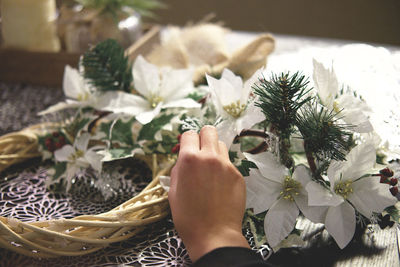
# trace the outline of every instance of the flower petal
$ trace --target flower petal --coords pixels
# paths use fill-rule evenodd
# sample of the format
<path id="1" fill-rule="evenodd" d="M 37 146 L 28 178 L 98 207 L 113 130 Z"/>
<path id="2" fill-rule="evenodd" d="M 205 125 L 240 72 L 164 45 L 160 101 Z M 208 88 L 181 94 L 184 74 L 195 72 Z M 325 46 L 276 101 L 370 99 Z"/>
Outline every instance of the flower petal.
<path id="1" fill-rule="evenodd" d="M 249 129 L 257 123 L 261 122 L 261 121 L 265 120 L 265 116 L 262 112 L 260 108 L 255 106 L 253 101 L 249 103 L 243 115 L 237 119 L 236 128 L 238 134 L 244 129 Z"/>
<path id="2" fill-rule="evenodd" d="M 299 209 L 293 201 L 286 200 L 282 198 L 275 202 L 269 210 L 266 215 L 264 222 L 264 228 L 266 236 L 268 243 L 271 247 L 276 247 L 282 240 L 288 236 L 295 226 L 296 220 L 299 214 Z"/>
<path id="3" fill-rule="evenodd" d="M 160 79 L 159 74 L 158 67 L 148 62 L 140 55 L 136 59 L 134 63 L 132 71 L 135 89 L 142 95 L 147 99 L 151 98 L 152 94 L 158 93 L 160 86 Z"/>
<path id="4" fill-rule="evenodd" d="M 194 87 L 192 79 L 193 76 L 192 71 L 186 69 L 176 70 L 171 69 L 165 70 L 167 69 L 162 69 L 162 76 L 160 88 L 158 95 L 163 98 L 163 102 L 169 102 L 180 99 L 185 98 L 193 91 Z"/>
<path id="5" fill-rule="evenodd" d="M 327 211 L 329 207 L 327 206 L 309 206 L 308 203 L 308 199 L 307 195 L 303 194 L 298 195 L 294 197 L 296 204 L 305 217 L 315 223 L 324 223 Z"/>
<path id="6" fill-rule="evenodd" d="M 89 133 L 84 133 L 79 137 L 75 139 L 74 143 L 74 147 L 82 151 L 86 151 L 90 138 L 91 137 Z"/>
<path id="7" fill-rule="evenodd" d="M 247 159 L 251 161 L 256 164 L 262 175 L 266 178 L 276 182 L 281 183 L 283 182 L 283 178 L 288 174 L 288 172 L 287 168 L 278 162 L 276 158 L 272 153 L 268 152 L 262 152 L 264 153 L 255 154 L 243 153 Z"/>
<path id="8" fill-rule="evenodd" d="M 237 132 L 235 126 L 236 126 L 235 121 L 234 121 L 230 119 L 225 119 L 227 120 L 224 120 L 216 126 L 216 128 L 218 133 L 219 141 L 220 139 L 223 143 L 224 142 L 228 149 L 230 148 L 234 139 L 237 134 Z"/>
<path id="9" fill-rule="evenodd" d="M 325 188 L 321 185 L 315 182 L 309 182 L 306 186 L 306 188 L 305 188 L 308 193 L 308 205 L 313 206 L 337 206 L 341 204 L 344 200 L 343 198 L 334 194 L 329 190 Z"/>
<path id="10" fill-rule="evenodd" d="M 229 81 L 229 82 L 234 88 L 238 89 L 242 89 L 243 87 L 243 82 L 241 77 L 236 75 L 230 70 L 225 68 L 222 73 L 221 78 L 225 79 L 225 80 Z"/>
<path id="11" fill-rule="evenodd" d="M 314 68 L 313 75 L 313 79 L 319 95 L 324 105 L 328 107 L 332 107 L 334 98 L 338 92 L 339 87 L 336 75 L 333 69 L 329 70 L 330 69 L 325 68 L 323 64 L 314 59 L 313 60 L 313 64 Z"/>
<path id="12" fill-rule="evenodd" d="M 211 91 L 214 104 L 217 99 L 220 103 L 221 107 L 240 101 L 242 91 L 242 87 L 239 88 L 235 87 L 237 84 L 236 80 L 231 81 L 227 79 L 220 77 L 222 78 L 218 80 L 207 75 L 206 78 Z M 223 115 L 227 112 L 222 112 L 220 111 L 219 115 Z M 219 111 L 218 108 L 217 111 Z"/>
<path id="13" fill-rule="evenodd" d="M 201 106 L 201 104 L 192 99 L 188 98 L 183 98 L 185 99 L 180 99 L 174 100 L 170 102 L 166 103 L 162 105 L 162 108 L 182 107 L 183 108 L 200 108 Z"/>
<path id="14" fill-rule="evenodd" d="M 141 113 L 136 116 L 137 121 L 138 121 L 142 124 L 146 124 L 150 122 L 160 113 L 161 109 L 163 103 L 161 101 L 154 109 Z"/>
<path id="15" fill-rule="evenodd" d="M 85 158 L 89 163 L 93 169 L 97 171 L 97 172 L 101 172 L 102 168 L 102 161 L 103 155 L 101 155 L 92 150 L 88 150 L 85 154 Z"/>
<path id="16" fill-rule="evenodd" d="M 350 242 L 353 237 L 355 231 L 356 221 L 355 216 L 355 212 L 353 208 L 349 203 L 345 201 L 341 205 L 334 207 L 329 207 L 325 222 L 325 226 L 327 230 L 332 236 L 335 240 L 339 247 L 342 249 Z"/>
<path id="17" fill-rule="evenodd" d="M 85 88 L 84 82 L 82 77 L 77 70 L 73 68 L 66 64 L 63 79 L 63 90 L 66 97 L 74 99 L 77 99 L 84 96 L 90 92 Z"/>
<path id="18" fill-rule="evenodd" d="M 138 115 L 138 114 L 147 110 L 150 108 L 148 101 L 141 97 L 128 93 L 117 91 L 113 91 L 102 94 L 100 97 L 98 97 L 95 104 L 95 108 L 100 110 L 109 111 L 116 113 L 122 113 L 134 116 Z"/>
<path id="19" fill-rule="evenodd" d="M 359 178 L 365 174 L 373 168 L 376 158 L 376 152 L 374 144 L 370 141 L 366 142 L 358 145 L 351 150 L 346 157 L 346 161 L 340 162 L 332 161 L 327 171 L 328 177 L 331 182 L 331 189 L 337 181 L 341 178 L 344 180 L 355 180 Z"/>
<path id="20" fill-rule="evenodd" d="M 358 180 L 353 183 L 353 193 L 349 195 L 348 200 L 352 203 L 356 210 L 368 218 L 371 218 L 372 212 L 376 212 L 380 213 L 387 207 L 393 205 L 397 202 L 396 198 L 392 196 L 389 190 L 389 186 L 385 184 L 381 184 L 378 178 L 370 176 Z"/>
<path id="21" fill-rule="evenodd" d="M 65 145 L 60 149 L 56 150 L 54 153 L 56 161 L 62 162 L 69 161 L 69 157 L 75 152 L 75 149 L 70 145 Z"/>
<path id="22" fill-rule="evenodd" d="M 251 168 L 249 177 L 244 177 L 246 185 L 247 194 L 246 201 L 246 208 L 253 208 L 255 213 L 256 214 L 260 213 L 269 209 L 272 204 L 276 201 L 283 186 L 280 184 L 264 178 L 259 171 L 260 170 L 252 169 Z"/>

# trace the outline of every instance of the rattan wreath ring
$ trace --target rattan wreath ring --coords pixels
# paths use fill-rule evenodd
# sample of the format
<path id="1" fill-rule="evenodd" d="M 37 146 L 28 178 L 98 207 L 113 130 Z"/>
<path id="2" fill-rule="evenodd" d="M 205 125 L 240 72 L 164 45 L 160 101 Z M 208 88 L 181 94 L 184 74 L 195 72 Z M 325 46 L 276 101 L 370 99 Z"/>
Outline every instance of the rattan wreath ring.
<path id="1" fill-rule="evenodd" d="M 142 231 L 146 225 L 156 222 L 167 216 L 169 212 L 167 193 L 159 183 L 159 177 L 168 174 L 173 162 L 168 162 L 166 167 L 157 172 L 157 157 L 153 157 L 153 179 L 139 194 L 115 208 L 107 212 L 95 215 L 84 215 L 69 219 L 60 219 L 25 223 L 13 218 L 0 217 L 0 246 L 31 257 L 48 258 L 60 256 L 78 256 L 88 254 L 101 249 L 114 242 L 118 242 L 128 239 Z M 10 166 L 28 159 L 40 156 L 38 149 L 38 141 L 36 133 L 42 129 L 44 125 L 37 125 L 18 132 L 9 134 L 0 137 L 0 172 Z"/>

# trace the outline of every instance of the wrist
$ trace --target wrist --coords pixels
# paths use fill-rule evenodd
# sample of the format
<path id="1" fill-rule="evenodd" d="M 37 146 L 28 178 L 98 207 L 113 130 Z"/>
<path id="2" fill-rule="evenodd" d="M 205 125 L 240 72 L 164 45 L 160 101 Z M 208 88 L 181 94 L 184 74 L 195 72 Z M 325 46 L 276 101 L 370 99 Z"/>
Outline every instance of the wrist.
<path id="1" fill-rule="evenodd" d="M 241 230 L 225 229 L 221 231 L 215 232 L 209 231 L 205 234 L 200 233 L 195 237 L 188 240 L 183 240 L 183 241 L 191 259 L 194 262 L 198 260 L 199 258 L 215 249 L 223 247 L 244 247 L 249 248 L 249 244 L 243 235 Z"/>

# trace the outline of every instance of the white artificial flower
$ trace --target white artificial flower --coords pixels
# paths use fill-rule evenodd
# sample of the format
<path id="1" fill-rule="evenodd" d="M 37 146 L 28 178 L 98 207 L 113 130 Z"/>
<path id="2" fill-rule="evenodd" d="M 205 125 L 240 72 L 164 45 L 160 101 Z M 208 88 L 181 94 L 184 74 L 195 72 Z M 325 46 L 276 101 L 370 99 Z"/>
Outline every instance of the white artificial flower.
<path id="1" fill-rule="evenodd" d="M 61 162 L 67 162 L 66 178 L 67 180 L 67 192 L 71 185 L 71 181 L 75 174 L 79 172 L 81 169 L 85 169 L 90 166 L 98 172 L 101 172 L 102 166 L 102 161 L 103 156 L 97 153 L 96 151 L 99 147 L 94 147 L 87 149 L 90 137 L 90 134 L 86 133 L 76 139 L 73 145 L 65 145 L 60 149 L 55 151 L 54 153 L 56 161 Z"/>
<path id="2" fill-rule="evenodd" d="M 396 198 L 390 194 L 388 185 L 379 183 L 381 182 L 376 176 L 366 175 L 371 170 L 375 164 L 376 154 L 374 146 L 372 142 L 368 141 L 353 148 L 346 157 L 346 161 L 332 161 L 328 169 L 327 174 L 330 181 L 330 191 L 315 183 L 309 183 L 306 188 L 308 192 L 309 200 L 309 205 L 318 205 L 329 206 L 325 220 L 325 226 L 327 230 L 333 237 L 340 248 L 344 248 L 352 239 L 355 231 L 356 222 L 355 209 L 367 218 L 371 218 L 373 212 L 381 213 L 387 207 L 396 204 Z"/>
<path id="3" fill-rule="evenodd" d="M 371 132 L 373 128 L 366 113 L 371 111 L 367 104 L 354 96 L 351 92 L 345 92 L 339 96 L 339 87 L 336 75 L 332 67 L 331 71 L 323 66 L 323 64 L 314 59 L 313 60 L 314 69 L 313 74 L 313 79 L 320 98 L 323 105 L 333 110 L 338 113 L 340 111 L 339 116 L 347 123 L 355 126 L 353 130 L 360 133 L 366 133 Z"/>
<path id="4" fill-rule="evenodd" d="M 134 63 L 132 71 L 135 89 L 144 97 L 140 100 L 138 98 L 132 98 L 129 105 L 135 107 L 134 115 L 140 123 L 145 124 L 150 122 L 160 113 L 161 109 L 168 108 L 199 108 L 201 105 L 192 99 L 188 98 L 188 96 L 193 90 L 192 72 L 186 69 L 176 70 L 168 68 L 160 68 L 146 61 L 142 56 L 138 56 Z M 121 107 L 122 108 L 126 108 L 126 105 Z"/>
<path id="5" fill-rule="evenodd" d="M 239 134 L 244 129 L 249 129 L 255 124 L 264 120 L 265 118 L 260 109 L 254 105 L 254 101 L 249 101 L 249 97 L 252 89 L 251 87 L 257 82 L 261 75 L 261 70 L 257 71 L 244 85 L 241 78 L 229 70 L 224 68 L 221 78 L 218 80 L 206 74 L 207 81 L 210 88 L 212 101 L 216 109 L 217 115 L 222 117 L 223 121 L 216 126 L 220 140 L 224 142 L 227 146 L 229 148 L 235 136 Z"/>
<path id="6" fill-rule="evenodd" d="M 267 240 L 271 247 L 275 247 L 290 234 L 294 227 L 300 210 L 306 217 L 315 222 L 321 222 L 324 218 L 326 207 L 309 207 L 307 193 L 305 189 L 308 183 L 314 183 L 311 179 L 311 175 L 308 169 L 303 165 L 296 166 L 294 173 L 290 175 L 289 170 L 284 166 L 280 164 L 272 153 L 268 152 L 264 152 L 256 155 L 245 153 L 246 158 L 255 163 L 258 169 L 251 169 L 249 177 L 245 177 L 247 191 L 246 208 L 253 208 L 255 214 L 268 210 L 264 222 L 264 228 Z"/>
<path id="7" fill-rule="evenodd" d="M 39 113 L 39 115 L 42 115 L 58 111 L 69 108 L 76 108 L 86 106 L 91 106 L 94 102 L 94 96 L 91 92 L 88 84 L 84 80 L 84 78 L 80 75 L 78 70 L 66 65 L 63 78 L 63 89 L 64 93 L 67 98 L 65 102 L 60 102 Z"/>

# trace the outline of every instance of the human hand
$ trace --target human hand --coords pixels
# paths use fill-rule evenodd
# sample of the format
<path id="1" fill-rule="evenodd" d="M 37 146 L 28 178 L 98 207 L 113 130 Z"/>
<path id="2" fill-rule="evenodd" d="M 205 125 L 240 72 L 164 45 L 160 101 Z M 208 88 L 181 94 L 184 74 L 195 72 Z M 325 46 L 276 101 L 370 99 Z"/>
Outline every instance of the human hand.
<path id="1" fill-rule="evenodd" d="M 250 247 L 242 234 L 242 221 L 245 209 L 246 191 L 243 177 L 230 161 L 227 148 L 223 142 L 219 141 L 216 129 L 211 126 L 204 126 L 199 135 L 193 131 L 186 132 L 182 135 L 179 156 L 176 164 L 171 172 L 171 182 L 168 197 L 175 226 L 187 249 L 192 260 L 195 261 L 208 252 L 219 247 L 231 246 Z"/>

